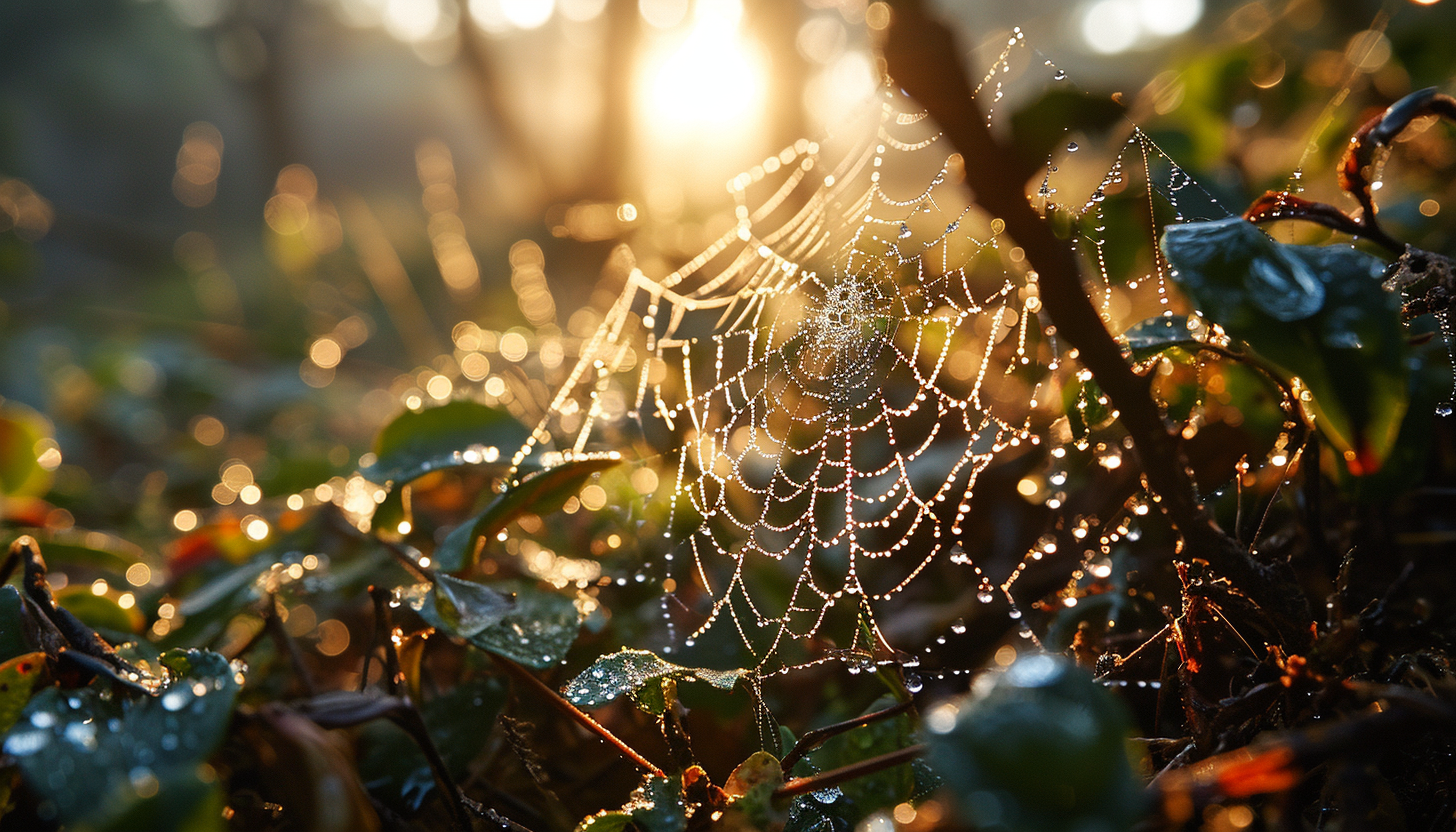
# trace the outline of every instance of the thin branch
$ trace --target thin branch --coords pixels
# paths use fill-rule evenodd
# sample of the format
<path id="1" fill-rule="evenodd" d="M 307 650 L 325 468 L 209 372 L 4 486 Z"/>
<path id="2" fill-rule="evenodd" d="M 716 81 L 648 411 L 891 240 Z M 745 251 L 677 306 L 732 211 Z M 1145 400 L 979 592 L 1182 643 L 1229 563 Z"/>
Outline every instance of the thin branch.
<path id="1" fill-rule="evenodd" d="M 773 792 L 772 797 L 777 800 L 818 791 L 848 781 L 879 772 L 910 761 L 924 753 L 925 745 L 917 744 L 911 746 L 807 777 L 796 778 L 787 782 Z"/>
<path id="2" fill-rule="evenodd" d="M 493 661 L 514 679 L 528 687 L 548 704 L 598 736 L 614 748 L 624 757 L 655 776 L 666 777 L 664 772 L 590 716 L 578 708 L 517 663 L 498 655 L 491 654 Z"/>
<path id="3" fill-rule="evenodd" d="M 264 614 L 264 631 L 273 638 L 277 647 L 287 655 L 295 674 L 303 685 L 307 695 L 311 697 L 319 693 L 318 687 L 306 665 L 296 643 L 287 632 L 277 612 L 277 601 L 276 596 L 269 595 Z"/>
<path id="4" fill-rule="evenodd" d="M 809 751 L 831 738 L 852 729 L 897 716 L 914 708 L 914 700 L 908 700 L 885 709 L 841 722 L 808 731 L 802 735 L 781 762 L 781 767 L 786 776 L 791 772 L 795 764 Z"/>
<path id="5" fill-rule="evenodd" d="M 424 755 L 440 788 L 445 795 L 451 816 L 463 832 L 469 832 L 472 828 L 469 818 L 465 813 L 464 797 L 458 785 L 450 773 L 432 738 L 417 706 L 408 697 L 404 697 L 405 707 L 389 715 L 389 719 L 411 736 Z"/>

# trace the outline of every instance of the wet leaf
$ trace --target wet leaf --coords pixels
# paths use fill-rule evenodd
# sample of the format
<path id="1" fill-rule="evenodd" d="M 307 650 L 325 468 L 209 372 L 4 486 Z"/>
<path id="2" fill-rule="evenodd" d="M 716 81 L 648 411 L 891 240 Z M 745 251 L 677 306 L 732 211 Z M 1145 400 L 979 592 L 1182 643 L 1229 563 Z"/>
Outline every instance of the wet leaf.
<path id="1" fill-rule="evenodd" d="M 1126 743 L 1131 722 L 1121 702 L 1095 682 L 1089 674 L 1064 660 L 1043 654 L 1022 658 L 973 695 L 933 707 L 926 715 L 927 763 L 944 779 L 964 821 L 977 826 L 999 826 L 1031 832 L 1063 832 L 1094 828 L 1110 830 L 1129 829 L 1142 812 L 1141 788 L 1133 772 Z"/>
<path id="2" fill-rule="evenodd" d="M 563 595 L 526 586 L 515 586 L 515 606 L 498 622 L 467 638 L 470 644 L 535 669 L 543 669 L 553 666 L 561 660 L 574 642 L 580 629 L 581 618 L 573 599 Z M 506 591 L 510 584 L 500 584 L 501 591 Z"/>
<path id="3" fill-rule="evenodd" d="M 8 732 L 15 723 L 28 700 L 36 682 L 42 678 L 46 669 L 46 656 L 42 651 L 20 655 L 0 664 L 0 734 Z"/>
<path id="4" fill-rule="evenodd" d="M 631 815 L 633 822 L 644 832 L 683 832 L 687 825 L 686 806 L 680 776 L 659 777 L 654 775 L 648 775 L 641 786 L 633 792 L 623 810 Z"/>
<path id="5" fill-rule="evenodd" d="M 704 682 L 722 690 L 731 690 L 747 673 L 746 669 L 718 670 L 683 667 L 667 661 L 649 651 L 628 649 L 599 658 L 567 685 L 562 694 L 578 708 L 593 709 L 606 705 L 624 694 L 631 695 L 638 704 L 651 713 L 661 714 L 667 702 L 662 695 L 664 682 L 693 681 Z"/>
<path id="6" fill-rule="evenodd" d="M 506 411 L 467 400 L 460 400 L 419 411 L 406 411 L 386 426 L 376 438 L 373 448 L 378 460 L 362 472 L 370 481 L 402 485 L 433 470 L 509 458 L 530 437 L 530 431 Z"/>
<path id="7" fill-rule="evenodd" d="M 576 828 L 576 832 L 619 832 L 632 822 L 632 815 L 621 811 L 603 811 L 585 818 Z"/>
<path id="8" fill-rule="evenodd" d="M 542 515 L 556 510 L 570 497 L 576 494 L 592 475 L 619 464 L 620 458 L 612 456 L 574 460 L 533 474 L 510 486 L 494 498 L 481 513 L 454 529 L 435 551 L 434 558 L 439 570 L 454 572 L 474 565 L 477 540 L 493 538 L 511 522 L 526 513 Z"/>
<path id="9" fill-rule="evenodd" d="M 1409 400 L 1409 383 L 1413 356 L 1399 317 L 1400 298 L 1380 288 L 1385 265 L 1378 258 L 1346 245 L 1302 246 L 1279 244 L 1242 218 L 1172 226 L 1163 235 L 1162 248 L 1177 272 L 1176 278 L 1208 317 L 1290 376 L 1298 376 L 1310 391 L 1318 429 L 1330 440 L 1352 474 L 1361 475 L 1378 471 L 1394 447 Z"/>
<path id="10" fill-rule="evenodd" d="M 727 824 L 729 828 L 765 829 L 787 820 L 786 813 L 773 805 L 772 793 L 785 782 L 779 759 L 764 751 L 757 751 L 733 770 L 724 786 L 724 792 L 733 799 L 729 812 L 740 814 L 745 823 L 734 823 L 731 817 Z"/>
<path id="11" fill-rule="evenodd" d="M 485 585 L 439 574 L 434 585 L 425 584 L 425 597 L 417 604 L 411 600 L 411 604 L 430 625 L 453 635 L 468 638 L 501 621 L 512 607 L 512 600 Z M 418 592 L 419 586 L 411 591 Z"/>
<path id="12" fill-rule="evenodd" d="M 1178 272 L 1178 280 L 1198 301 L 1203 312 L 1226 326 L 1241 324 L 1244 317 L 1260 313 L 1283 323 L 1305 319 L 1317 313 L 1325 303 L 1325 285 L 1299 250 L 1313 248 L 1279 244 L 1250 222 L 1234 217 L 1221 220 L 1170 226 L 1163 235 L 1162 248 Z"/>
<path id="13" fill-rule="evenodd" d="M 170 672 L 168 684 L 156 695 L 130 699 L 114 696 L 108 683 L 67 691 L 51 687 L 32 698 L 4 743 L 4 752 L 15 758 L 27 782 L 64 822 L 105 826 L 129 812 L 141 801 L 168 795 L 193 794 L 196 782 L 210 778 L 210 771 L 199 768 L 221 740 L 230 719 L 239 687 L 236 670 L 220 655 L 205 651 L 175 651 L 163 654 L 161 661 Z M 169 810 L 167 829 L 178 829 L 187 813 Z"/>
<path id="14" fill-rule="evenodd" d="M 1169 349 L 1180 348 L 1195 350 L 1202 344 L 1200 336 L 1208 330 L 1199 320 L 1179 315 L 1175 316 L 1160 316 L 1144 320 L 1129 328 L 1122 336 L 1135 361 L 1144 361 Z"/>

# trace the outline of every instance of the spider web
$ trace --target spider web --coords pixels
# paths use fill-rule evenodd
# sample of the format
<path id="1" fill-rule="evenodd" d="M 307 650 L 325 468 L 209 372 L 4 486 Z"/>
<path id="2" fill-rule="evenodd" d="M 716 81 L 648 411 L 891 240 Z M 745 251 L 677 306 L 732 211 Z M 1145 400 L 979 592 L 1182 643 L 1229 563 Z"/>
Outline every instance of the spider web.
<path id="1" fill-rule="evenodd" d="M 887 82 L 863 125 L 823 144 L 802 140 L 730 181 L 737 224 L 673 273 L 654 278 L 635 268 L 513 465 L 550 446 L 564 458 L 636 446 L 641 464 L 658 472 L 657 496 L 668 503 L 661 560 L 642 569 L 661 568 L 671 653 L 730 626 L 764 674 L 824 660 L 907 661 L 880 632 L 875 613 L 939 561 L 953 564 L 984 601 L 1008 590 L 1039 548 L 1005 574 L 991 575 L 966 553 L 964 525 L 978 479 L 996 459 L 1049 443 L 1052 462 L 1063 459 L 1070 436 L 1060 412 L 1064 356 L 1041 305 L 1036 277 L 997 219 L 984 215 L 961 182 L 965 160 L 953 154 L 925 114 Z M 1140 277 L 1164 309 L 1169 302 L 1154 237 L 1161 223 L 1183 219 L 1179 199 L 1190 180 L 1136 127 L 1083 204 L 1065 202 L 1058 165 L 1049 158 L 1044 179 L 1027 194 L 1041 211 L 1072 216 L 1103 314 L 1111 319 L 1114 296 L 1102 203 L 1133 188 L 1144 192 L 1143 245 L 1154 257 Z M 1029 49 L 1017 29 L 976 93 L 991 120 L 1014 79 L 1063 84 L 1067 75 Z M 1042 500 L 1055 509 L 1065 498 L 1054 472 Z M 1089 561 L 1107 552 L 1106 535 L 1085 552 Z"/>

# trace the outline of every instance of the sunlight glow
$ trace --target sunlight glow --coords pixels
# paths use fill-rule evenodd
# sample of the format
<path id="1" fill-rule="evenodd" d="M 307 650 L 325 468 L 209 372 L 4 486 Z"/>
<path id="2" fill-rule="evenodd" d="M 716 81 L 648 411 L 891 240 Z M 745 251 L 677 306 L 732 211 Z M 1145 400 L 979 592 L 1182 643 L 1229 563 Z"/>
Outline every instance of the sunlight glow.
<path id="1" fill-rule="evenodd" d="M 1179 35 L 1193 27 L 1203 15 L 1204 0 L 1096 0 L 1083 5 L 1080 30 L 1084 41 L 1093 51 L 1104 54 L 1120 53 L 1154 40 Z"/>
<path id="2" fill-rule="evenodd" d="M 1203 0 L 1140 0 L 1139 6 L 1142 27 L 1149 33 L 1159 36 L 1170 36 L 1180 34 L 1190 29 L 1201 18 L 1203 11 Z"/>
<path id="3" fill-rule="evenodd" d="M 594 19 L 601 14 L 606 5 L 606 0 L 560 0 L 559 6 L 562 16 L 569 20 L 576 21 L 586 21 Z"/>
<path id="4" fill-rule="evenodd" d="M 747 45 L 737 29 L 743 8 L 737 0 L 699 0 L 695 7 L 691 26 L 686 36 L 648 61 L 641 91 L 647 123 L 651 132 L 667 131 L 675 140 L 699 131 L 743 125 L 761 107 L 766 85 L 761 57 Z"/>
<path id="5" fill-rule="evenodd" d="M 510 24 L 522 29 L 537 29 L 549 20 L 553 12 L 555 5 L 554 0 L 499 0 L 500 9 L 503 16 Z"/>
<path id="6" fill-rule="evenodd" d="M 414 43 L 426 40 L 432 37 L 441 23 L 442 11 L 438 0 L 387 0 L 383 12 L 383 22 L 386 29 L 391 35 L 402 41 Z"/>
<path id="7" fill-rule="evenodd" d="M 1141 24 L 1138 3 L 1133 0 L 1099 0 L 1084 9 L 1080 31 L 1084 40 L 1091 49 L 1102 54 L 1113 54 L 1125 51 L 1136 43 L 1141 33 Z"/>
<path id="8" fill-rule="evenodd" d="M 680 25 L 686 16 L 688 8 L 688 0 L 639 0 L 639 11 L 644 20 L 651 26 L 661 29 L 671 29 Z"/>

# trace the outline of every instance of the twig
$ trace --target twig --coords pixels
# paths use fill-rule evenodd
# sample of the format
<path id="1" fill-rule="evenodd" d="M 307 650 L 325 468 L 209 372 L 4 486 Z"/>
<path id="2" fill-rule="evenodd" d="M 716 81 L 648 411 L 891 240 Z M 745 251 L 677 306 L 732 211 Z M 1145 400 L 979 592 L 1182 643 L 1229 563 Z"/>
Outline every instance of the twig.
<path id="1" fill-rule="evenodd" d="M 895 717 L 914 708 L 914 700 L 908 700 L 885 709 L 841 722 L 808 731 L 802 735 L 781 762 L 781 769 L 787 777 L 795 765 L 806 753 L 834 736 L 874 722 Z"/>
<path id="2" fill-rule="evenodd" d="M 407 697 L 403 697 L 405 707 L 389 715 L 389 719 L 411 736 L 424 755 L 441 789 L 445 794 L 450 813 L 463 832 L 469 832 L 472 827 L 469 818 L 465 813 L 464 797 L 458 785 L 450 774 L 440 754 L 416 705 Z"/>
<path id="3" fill-rule="evenodd" d="M 307 696 L 314 696 L 319 693 L 317 685 L 304 662 L 297 645 L 284 628 L 282 622 L 277 613 L 277 596 L 270 595 L 265 609 L 264 620 L 264 630 L 274 639 L 275 643 L 288 657 L 295 674 L 303 685 Z"/>
<path id="4" fill-rule="evenodd" d="M 391 623 L 387 604 L 393 593 L 389 589 L 372 585 L 367 588 L 374 610 L 373 631 L 368 649 L 364 653 L 359 690 L 364 691 L 368 684 L 369 673 L 375 649 L 382 647 L 385 655 L 385 689 L 392 694 L 396 692 L 397 679 L 390 671 L 390 666 L 397 667 L 397 658 L 393 650 L 391 635 Z"/>
<path id="5" fill-rule="evenodd" d="M 1151 396 L 1151 380 L 1133 371 L 1085 293 L 1075 252 L 1030 205 L 1023 186 L 1032 172 L 1017 161 L 1017 155 L 992 137 L 961 66 L 960 53 L 948 28 L 927 16 L 921 0 L 897 0 L 882 52 L 894 81 L 922 105 L 966 161 L 966 179 L 978 202 L 988 213 L 1004 221 L 1006 233 L 1022 247 L 1039 280 L 1043 309 L 1109 398 L 1132 441 L 1152 497 L 1184 538 L 1183 556 L 1205 559 L 1268 610 L 1279 611 L 1277 625 L 1284 636 L 1299 645 L 1308 642 L 1306 616 L 1290 605 L 1303 603 L 1291 577 L 1262 566 L 1217 526 L 1211 515 L 1200 503 L 1178 439 L 1168 428 Z"/>
<path id="6" fill-rule="evenodd" d="M 666 777 L 665 773 L 598 722 L 571 703 L 520 665 L 504 657 L 492 654 L 494 662 L 516 680 L 534 691 L 548 704 L 600 737 L 630 761 L 657 777 Z"/>
<path id="7" fill-rule="evenodd" d="M 805 777 L 796 778 L 787 782 L 772 793 L 772 798 L 778 800 L 817 791 L 884 770 L 910 761 L 920 756 L 925 750 L 924 745 L 916 744 L 911 746 L 856 762 L 849 765 Z"/>
<path id="8" fill-rule="evenodd" d="M 1406 251 L 1406 245 L 1393 238 L 1379 226 L 1369 171 L 1376 165 L 1376 156 L 1407 128 L 1414 119 L 1427 114 L 1456 121 L 1456 99 L 1440 93 L 1433 87 L 1409 94 L 1360 127 L 1352 137 L 1337 169 L 1340 187 L 1355 198 L 1361 207 L 1360 216 L 1353 217 L 1333 205 L 1305 200 L 1285 192 L 1269 191 L 1254 202 L 1244 214 L 1245 219 L 1255 223 L 1283 219 L 1297 219 L 1313 222 L 1353 236 L 1366 238 L 1399 255 Z"/>

